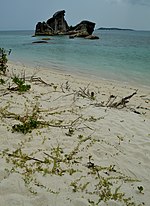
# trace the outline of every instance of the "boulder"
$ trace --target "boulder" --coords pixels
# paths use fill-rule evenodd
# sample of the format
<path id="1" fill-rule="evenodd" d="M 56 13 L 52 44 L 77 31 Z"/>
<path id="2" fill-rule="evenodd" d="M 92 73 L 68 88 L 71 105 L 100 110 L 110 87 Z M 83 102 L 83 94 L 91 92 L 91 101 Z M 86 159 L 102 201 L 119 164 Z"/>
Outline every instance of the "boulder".
<path id="1" fill-rule="evenodd" d="M 48 40 L 52 40 L 50 38 L 46 37 L 41 39 L 47 41 Z"/>
<path id="2" fill-rule="evenodd" d="M 54 16 L 46 21 L 48 22 L 38 22 L 36 26 L 35 32 L 35 36 L 40 35 L 44 35 L 48 36 L 53 35 L 69 35 L 72 37 L 73 34 L 73 37 L 86 37 L 90 35 L 92 35 L 93 31 L 94 31 L 95 23 L 85 20 L 80 22 L 80 23 L 75 26 L 68 26 L 67 20 L 66 22 L 64 15 L 65 17 L 65 10 L 60 10 L 62 11 L 58 11 L 53 15 Z"/>
<path id="3" fill-rule="evenodd" d="M 69 35 L 70 40 L 71 39 L 74 39 L 76 37 L 73 35 Z"/>
<path id="4" fill-rule="evenodd" d="M 99 37 L 94 35 L 88 35 L 90 36 L 86 36 L 85 39 L 91 39 L 92 40 L 99 39 Z"/>
<path id="5" fill-rule="evenodd" d="M 46 41 L 41 40 L 32 42 L 34 44 L 38 44 L 41 43 L 39 44 L 44 43 L 49 43 Z"/>
<path id="6" fill-rule="evenodd" d="M 40 35 L 38 36 L 43 35 L 43 36 L 47 35 L 50 36 L 48 35 L 53 35 L 53 31 L 51 27 L 49 27 L 49 25 L 45 22 L 40 23 L 42 22 L 38 22 L 36 26 L 35 35 L 35 36 Z"/>
<path id="7" fill-rule="evenodd" d="M 75 35 L 77 37 L 85 37 L 91 35 L 93 33 L 95 25 L 95 23 L 85 20 L 83 21 L 82 21 L 78 24 L 76 26 L 72 27 L 69 28 L 69 33 L 71 33 Z"/>

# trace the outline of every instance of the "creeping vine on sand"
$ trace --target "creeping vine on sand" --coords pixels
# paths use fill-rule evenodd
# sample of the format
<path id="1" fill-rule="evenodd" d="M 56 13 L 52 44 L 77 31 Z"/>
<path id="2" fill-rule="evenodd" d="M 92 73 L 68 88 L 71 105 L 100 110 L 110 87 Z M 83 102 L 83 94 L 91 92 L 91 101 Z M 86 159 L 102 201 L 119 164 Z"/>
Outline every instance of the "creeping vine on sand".
<path id="1" fill-rule="evenodd" d="M 32 100 L 28 102 L 32 103 L 26 109 L 22 108 L 22 113 L 18 113 L 12 112 L 12 102 L 16 106 L 12 99 L 0 107 L 0 118 L 3 120 L 13 120 L 15 123 L 8 124 L 9 121 L 4 121 L 4 128 L 12 127 L 10 132 L 20 132 L 18 143 L 14 148 L 6 148 L 0 153 L 0 157 L 7 161 L 5 172 L 9 175 L 15 173 L 22 178 L 26 186 L 32 194 L 38 194 L 39 188 L 54 195 L 61 193 L 64 187 L 69 191 L 85 198 L 88 202 L 89 206 L 99 206 L 102 201 L 106 203 L 112 200 L 126 206 L 137 206 L 133 198 L 127 195 L 123 191 L 123 185 L 128 184 L 129 189 L 132 189 L 130 183 L 140 182 L 139 180 L 126 175 L 120 170 L 119 166 L 114 164 L 105 164 L 99 163 L 96 159 L 90 152 L 95 150 L 97 146 L 100 148 L 106 145 L 114 149 L 117 155 L 124 155 L 124 153 L 120 148 L 125 136 L 119 135 L 117 137 L 118 142 L 117 146 L 112 143 L 107 142 L 99 133 L 98 139 L 95 135 L 94 122 L 101 123 L 105 117 L 105 115 L 88 114 L 83 112 L 84 108 L 88 108 L 92 105 L 96 106 L 114 108 L 124 108 L 129 101 L 138 92 L 135 92 L 117 101 L 117 96 L 111 95 L 107 101 L 98 103 L 98 99 L 97 94 L 94 90 L 89 88 L 89 84 L 86 88 L 72 89 L 68 81 L 59 85 L 58 83 L 49 84 L 39 77 L 32 76 L 28 77 L 24 77 L 15 76 L 11 77 L 11 86 L 9 87 L 3 79 L 0 80 L 3 93 L 0 97 L 2 98 L 6 95 L 10 95 L 15 98 L 28 93 L 23 93 L 29 91 L 31 87 L 26 82 L 45 85 L 50 91 L 52 95 L 62 93 L 51 101 L 59 105 L 52 108 L 50 100 L 47 104 L 51 106 L 42 108 L 40 106 L 42 95 L 39 96 L 38 103 Z M 63 182 L 64 185 L 60 185 L 59 188 L 53 188 L 53 183 L 45 184 L 46 175 L 50 178 L 59 178 L 68 177 L 67 181 Z M 65 107 L 61 108 L 59 101 L 63 98 L 68 98 L 73 96 L 70 107 Z M 144 188 L 141 182 L 137 188 L 140 195 L 144 195 Z M 28 146 L 34 144 L 37 139 L 39 140 L 38 146 L 29 150 Z M 65 143 L 61 138 L 65 136 L 66 141 L 71 142 L 70 147 L 66 148 Z M 88 103 L 86 106 L 77 105 L 76 104 L 78 100 Z M 57 144 L 52 145 L 52 138 Z M 5 75 L 6 71 L 4 67 L 2 71 Z M 92 132 L 87 136 L 87 130 Z M 56 130 L 60 132 L 58 136 Z M 72 119 L 69 116 L 74 115 Z M 76 105 L 75 109 L 72 105 Z"/>

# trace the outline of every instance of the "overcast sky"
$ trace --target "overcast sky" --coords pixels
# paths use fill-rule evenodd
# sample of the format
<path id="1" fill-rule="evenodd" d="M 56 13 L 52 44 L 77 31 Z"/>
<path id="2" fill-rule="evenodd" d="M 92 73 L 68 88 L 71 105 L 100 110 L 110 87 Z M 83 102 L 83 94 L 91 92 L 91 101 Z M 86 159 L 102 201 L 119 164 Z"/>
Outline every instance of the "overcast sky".
<path id="1" fill-rule="evenodd" d="M 150 30 L 150 0 L 74 0 L 14 0 L 0 0 L 0 30 L 30 30 L 34 29 L 37 22 L 40 21 L 45 21 L 53 15 L 56 11 L 61 10 L 66 10 L 66 15 L 65 17 L 69 25 L 74 25 L 78 23 L 82 20 L 88 20 L 92 21 L 96 23 L 96 28 L 103 27 L 110 27 L 131 28 L 141 30 Z"/>

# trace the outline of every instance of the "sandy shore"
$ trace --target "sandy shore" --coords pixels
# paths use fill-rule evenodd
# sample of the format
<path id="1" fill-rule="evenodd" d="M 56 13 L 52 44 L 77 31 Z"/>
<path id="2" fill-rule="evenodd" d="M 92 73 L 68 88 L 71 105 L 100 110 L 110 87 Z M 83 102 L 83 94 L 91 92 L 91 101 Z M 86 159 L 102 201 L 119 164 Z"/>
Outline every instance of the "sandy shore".
<path id="1" fill-rule="evenodd" d="M 71 74 L 64 74 L 60 71 L 29 68 L 22 65 L 9 63 L 7 76 L 3 77 L 5 84 L 0 84 L 0 176 L 0 206 L 97 206 L 107 205 L 111 206 L 124 205 L 150 205 L 150 96 L 150 90 L 147 88 L 140 88 L 114 82 L 105 81 Z M 11 76 L 25 77 L 26 83 L 32 87 L 29 91 L 23 92 L 16 91 L 16 86 L 12 81 Z M 131 98 L 123 99 L 125 97 L 129 97 L 133 95 Z M 130 101 L 127 103 L 123 101 Z"/>

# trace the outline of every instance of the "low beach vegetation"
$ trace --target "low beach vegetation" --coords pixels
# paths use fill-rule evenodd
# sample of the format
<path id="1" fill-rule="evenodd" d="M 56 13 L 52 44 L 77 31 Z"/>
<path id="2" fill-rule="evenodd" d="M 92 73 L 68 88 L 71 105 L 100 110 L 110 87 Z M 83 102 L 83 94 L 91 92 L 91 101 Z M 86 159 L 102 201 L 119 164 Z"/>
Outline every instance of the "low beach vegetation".
<path id="1" fill-rule="evenodd" d="M 0 80 L 0 84 L 3 84 L 1 85 L 5 84 L 5 81 L 2 77 Z"/>
<path id="2" fill-rule="evenodd" d="M 24 92 L 28 91 L 31 87 L 30 85 L 26 84 L 25 83 L 25 78 L 20 78 L 16 76 L 12 77 L 13 84 L 14 82 L 17 86 L 13 88 L 8 88 L 11 90 L 15 90 L 20 92 Z"/>
<path id="3" fill-rule="evenodd" d="M 8 62 L 7 58 L 7 54 L 5 49 L 4 48 L 0 48 L 0 74 L 6 75 L 4 74 L 6 74 L 7 66 L 7 60 Z"/>
<path id="4" fill-rule="evenodd" d="M 1 150 L 0 155 L 6 165 L 4 178 L 8 177 L 15 174 L 22 180 L 32 195 L 38 195 L 40 191 L 48 193 L 57 197 L 65 189 L 69 195 L 67 201 L 72 201 L 72 195 L 86 199 L 89 206 L 99 206 L 102 202 L 107 204 L 110 200 L 125 206 L 141 206 L 145 203 L 135 199 L 132 195 L 126 193 L 128 188 L 135 196 L 138 191 L 138 195 L 144 195 L 144 187 L 140 179 L 136 178 L 135 175 L 129 175 L 113 162 L 108 164 L 107 159 L 113 160 L 115 157 L 120 158 L 125 154 L 121 146 L 126 140 L 125 134 L 117 134 L 114 138 L 114 142 L 104 138 L 101 134 L 95 134 L 97 124 L 100 128 L 107 115 L 107 110 L 115 110 L 125 109 L 135 113 L 134 115 L 139 115 L 137 108 L 134 110 L 127 106 L 132 97 L 137 94 L 137 90 L 124 97 L 118 98 L 117 95 L 110 95 L 104 100 L 99 101 L 98 96 L 99 94 L 89 83 L 87 87 L 74 88 L 69 82 L 57 83 L 48 83 L 40 77 L 35 76 L 27 77 L 24 75 L 6 75 L 7 57 L 5 50 L 0 49 L 1 55 L 0 71 L 3 76 L 5 73 L 7 81 L 0 78 L 1 93 L 0 98 L 1 102 L 0 107 L 0 119 L 3 123 L 2 126 L 8 133 L 9 138 L 13 134 L 15 145 Z M 94 113 L 91 112 L 93 108 L 103 108 Z M 41 92 L 37 91 L 42 84 L 45 90 Z M 98 162 L 96 155 L 99 151 L 100 157 Z M 62 183 L 54 185 L 55 181 L 59 181 Z M 99 149 L 105 148 L 107 145 L 108 151 Z M 107 131 L 111 134 L 111 128 Z M 48 182 L 44 181 L 48 176 Z M 9 96 L 7 100 L 3 97 Z M 31 87 L 35 89 L 32 92 Z M 65 145 L 69 143 L 68 147 Z M 69 105 L 66 104 L 70 101 Z"/>

